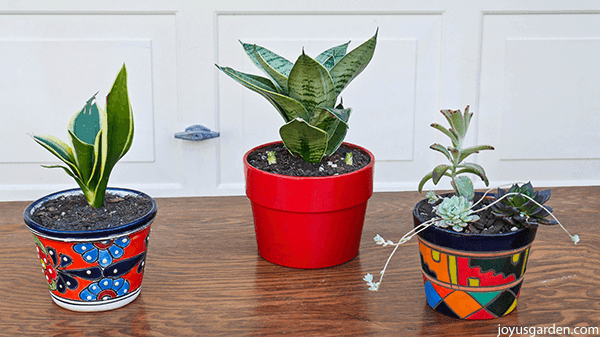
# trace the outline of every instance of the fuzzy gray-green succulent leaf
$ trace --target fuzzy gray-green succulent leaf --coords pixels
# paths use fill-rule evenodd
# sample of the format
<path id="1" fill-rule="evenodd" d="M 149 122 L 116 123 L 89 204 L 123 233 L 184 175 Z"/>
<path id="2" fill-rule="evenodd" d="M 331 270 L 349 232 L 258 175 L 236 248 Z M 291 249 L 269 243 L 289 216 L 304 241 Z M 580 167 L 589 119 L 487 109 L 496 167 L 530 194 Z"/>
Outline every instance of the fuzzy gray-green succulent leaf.
<path id="1" fill-rule="evenodd" d="M 456 135 L 446 128 L 441 125 L 437 123 L 432 123 L 430 126 L 440 131 L 450 138 L 452 143 L 455 148 L 459 146 L 459 140 L 456 136 Z"/>
<path id="2" fill-rule="evenodd" d="M 484 182 L 487 187 L 489 184 L 489 182 L 484 169 L 481 165 L 474 163 L 464 163 L 460 165 L 459 164 L 456 174 L 470 173 L 478 175 Z"/>
<path id="3" fill-rule="evenodd" d="M 494 150 L 494 147 L 489 145 L 478 145 L 480 146 L 476 146 L 465 148 L 460 151 L 459 162 L 460 163 L 470 155 L 475 153 L 479 153 L 479 151 L 488 150 Z"/>
<path id="4" fill-rule="evenodd" d="M 451 182 L 452 185 L 455 191 L 457 191 L 458 195 L 466 198 L 467 200 L 472 201 L 474 197 L 474 188 L 471 179 L 465 176 L 456 176 Z"/>
<path id="5" fill-rule="evenodd" d="M 333 80 L 326 68 L 303 52 L 298 58 L 293 67 L 288 78 L 288 91 L 289 97 L 301 103 L 308 112 L 309 116 L 313 114 L 315 107 L 334 108 L 337 97 Z"/>
<path id="6" fill-rule="evenodd" d="M 292 154 L 296 154 L 303 158 L 307 163 L 314 163 L 318 162 L 322 159 L 327 148 L 328 140 L 328 133 L 316 127 L 311 125 L 303 119 L 297 118 L 280 127 L 280 135 L 285 146 Z"/>
<path id="7" fill-rule="evenodd" d="M 435 143 L 431 145 L 430 148 L 437 151 L 441 153 L 450 161 L 454 160 L 453 159 L 451 154 L 449 150 L 445 147 L 440 144 L 436 143 Z"/>
<path id="8" fill-rule="evenodd" d="M 328 49 L 317 56 L 315 60 L 320 63 L 329 71 L 340 61 L 346 54 L 347 48 L 350 42 L 349 40 L 347 43 L 336 46 Z"/>
<path id="9" fill-rule="evenodd" d="M 451 168 L 451 167 L 452 166 L 443 164 L 435 167 L 432 172 L 432 180 L 434 184 L 437 184 L 441 178 L 446 172 L 447 170 Z"/>
<path id="10" fill-rule="evenodd" d="M 371 60 L 376 46 L 378 30 L 377 30 L 374 36 L 347 54 L 332 68 L 330 72 L 335 84 L 336 96 L 340 94 L 343 89 L 357 76 L 363 71 Z"/>
<path id="11" fill-rule="evenodd" d="M 418 191 L 419 193 L 422 192 L 424 186 L 426 182 L 432 179 L 433 172 L 430 172 L 422 178 L 418 186 Z"/>
<path id="12" fill-rule="evenodd" d="M 442 113 L 447 120 L 451 126 L 450 131 L 454 130 L 456 132 L 455 135 L 460 140 L 462 140 L 466 134 L 466 130 L 463 116 L 460 110 L 450 110 L 441 110 Z"/>

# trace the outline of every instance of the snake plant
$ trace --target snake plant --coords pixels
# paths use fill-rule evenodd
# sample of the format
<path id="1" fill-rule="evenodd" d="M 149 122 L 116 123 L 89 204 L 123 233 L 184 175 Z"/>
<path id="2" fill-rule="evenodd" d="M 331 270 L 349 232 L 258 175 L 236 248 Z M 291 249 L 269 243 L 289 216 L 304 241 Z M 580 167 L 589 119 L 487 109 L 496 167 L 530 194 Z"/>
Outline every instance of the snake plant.
<path id="1" fill-rule="evenodd" d="M 110 174 L 114 166 L 127 152 L 132 145 L 134 127 L 133 116 L 127 89 L 127 74 L 125 65 L 123 65 L 106 99 L 106 111 L 101 110 L 95 102 L 96 93 L 86 103 L 82 109 L 73 116 L 68 125 L 68 134 L 72 147 L 63 141 L 55 137 L 47 135 L 33 135 L 34 140 L 61 160 L 67 166 L 59 165 L 42 166 L 48 168 L 62 168 L 67 174 L 73 178 L 82 190 L 90 206 L 99 208 L 103 206 L 106 189 Z"/>
<path id="2" fill-rule="evenodd" d="M 459 174 L 470 173 L 478 175 L 484 182 L 487 186 L 489 183 L 483 167 L 475 163 L 463 162 L 468 156 L 483 150 L 494 150 L 493 146 L 483 145 L 463 148 L 463 144 L 473 113 L 469 113 L 469 106 L 467 106 L 463 114 L 460 110 L 440 110 L 450 125 L 448 129 L 439 124 L 435 123 L 431 124 L 432 127 L 442 132 L 451 139 L 452 145 L 446 147 L 437 143 L 431 145 L 430 148 L 442 153 L 447 158 L 450 163 L 438 165 L 419 182 L 418 191 L 421 192 L 425 183 L 431 179 L 436 186 L 442 176 L 447 176 L 451 178 L 451 183 L 456 195 L 463 196 L 469 201 L 473 200 L 474 194 L 473 184 L 469 177 L 465 176 L 458 176 Z"/>
<path id="3" fill-rule="evenodd" d="M 283 143 L 292 154 L 297 154 L 307 162 L 320 162 L 324 156 L 329 156 L 337 150 L 346 136 L 351 108 L 344 108 L 340 97 L 340 103 L 336 105 L 340 93 L 355 77 L 363 71 L 372 58 L 376 44 L 377 31 L 374 36 L 350 52 L 346 53 L 349 42 L 326 50 L 313 59 L 303 52 L 294 63 L 261 46 L 240 42 L 253 63 L 269 77 L 267 78 L 237 71 L 229 67 L 215 66 L 245 87 L 259 94 L 269 101 L 281 115 L 285 122 L 279 131 Z"/>

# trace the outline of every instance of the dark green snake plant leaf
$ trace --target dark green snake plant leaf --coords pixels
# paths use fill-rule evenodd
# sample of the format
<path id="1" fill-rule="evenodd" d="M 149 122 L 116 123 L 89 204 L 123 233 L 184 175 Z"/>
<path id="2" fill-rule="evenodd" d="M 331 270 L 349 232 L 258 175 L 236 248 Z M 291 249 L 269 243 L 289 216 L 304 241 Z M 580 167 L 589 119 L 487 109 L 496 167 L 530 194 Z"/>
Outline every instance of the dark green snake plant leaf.
<path id="1" fill-rule="evenodd" d="M 316 61 L 303 53 L 298 58 L 292 69 L 288 80 L 289 96 L 302 104 L 311 116 L 315 107 L 334 108 L 337 98 L 333 81 L 326 68 Z"/>
<path id="2" fill-rule="evenodd" d="M 337 46 L 331 48 L 323 52 L 316 57 L 315 60 L 320 63 L 329 71 L 346 55 L 347 48 L 350 42 L 349 40 L 347 43 Z"/>
<path id="3" fill-rule="evenodd" d="M 285 95 L 278 93 L 276 88 L 270 80 L 254 75 L 247 74 L 240 72 L 228 67 L 224 68 L 217 66 L 219 69 L 245 87 L 256 92 L 267 99 L 276 109 L 281 115 L 286 122 L 288 122 L 296 118 L 309 119 L 309 115 L 305 107 L 299 102 Z"/>
<path id="4" fill-rule="evenodd" d="M 336 94 L 339 95 L 344 88 L 366 68 L 372 57 L 375 49 L 378 31 L 377 31 L 373 37 L 346 55 L 332 68 L 330 72 L 335 84 Z"/>
<path id="5" fill-rule="evenodd" d="M 336 106 L 339 94 L 355 77 L 363 71 L 373 57 L 377 36 L 377 31 L 372 38 L 347 54 L 349 42 L 327 49 L 314 59 L 302 52 L 294 64 L 277 54 L 261 46 L 240 42 L 253 63 L 269 77 L 264 77 L 243 73 L 228 67 L 215 66 L 245 87 L 264 97 L 280 113 L 286 124 L 280 128 L 280 135 L 287 149 L 293 154 L 298 155 L 308 162 L 320 162 L 323 157 L 333 154 L 339 147 L 346 136 L 351 108 L 344 109 L 341 103 Z"/>
<path id="6" fill-rule="evenodd" d="M 34 140 L 48 150 L 68 166 L 57 165 L 43 166 L 49 168 L 62 168 L 69 176 L 73 177 L 82 190 L 90 206 L 98 208 L 103 206 L 106 189 L 110 174 L 114 166 L 128 151 L 132 145 L 134 127 L 133 116 L 127 89 L 127 74 L 125 65 L 123 65 L 107 97 L 106 112 L 102 111 L 95 102 L 95 95 L 90 98 L 82 109 L 72 117 L 67 128 L 72 147 L 52 136 L 33 136 Z"/>
<path id="7" fill-rule="evenodd" d="M 297 152 L 305 161 L 310 163 L 319 162 L 324 155 L 327 148 L 328 137 L 328 133 L 312 125 L 301 119 L 297 118 L 282 126 L 279 131 L 284 145 L 289 149 L 295 149 Z"/>

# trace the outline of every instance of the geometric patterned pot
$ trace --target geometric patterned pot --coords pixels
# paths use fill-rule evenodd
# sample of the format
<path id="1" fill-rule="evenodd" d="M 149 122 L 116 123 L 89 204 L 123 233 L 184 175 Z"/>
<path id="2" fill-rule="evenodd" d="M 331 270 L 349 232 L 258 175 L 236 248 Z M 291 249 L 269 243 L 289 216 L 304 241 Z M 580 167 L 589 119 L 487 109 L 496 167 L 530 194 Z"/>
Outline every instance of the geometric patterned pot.
<path id="1" fill-rule="evenodd" d="M 449 316 L 462 319 L 480 320 L 497 318 L 508 314 L 515 309 L 526 269 L 526 265 L 537 228 L 527 228 L 504 234 L 466 234 L 431 226 L 419 234 L 419 246 L 425 292 L 428 304 L 435 310 Z M 417 212 L 419 205 L 428 200 L 423 200 L 416 205 L 413 211 L 413 216 L 416 226 L 423 222 Z"/>
<path id="2" fill-rule="evenodd" d="M 94 231 L 59 231 L 47 229 L 34 221 L 31 217 L 35 209 L 47 200 L 69 195 L 82 193 L 80 189 L 74 189 L 57 192 L 37 200 L 28 206 L 24 212 L 25 223 L 33 235 L 37 251 L 50 292 L 51 297 L 56 304 L 67 309 L 77 311 L 103 311 L 119 308 L 133 301 L 140 294 L 151 224 L 157 214 L 157 207 L 155 201 L 144 193 L 126 189 L 109 188 L 106 190 L 122 196 L 131 195 L 140 195 L 149 198 L 153 204 L 151 210 L 139 219 L 117 227 Z"/>

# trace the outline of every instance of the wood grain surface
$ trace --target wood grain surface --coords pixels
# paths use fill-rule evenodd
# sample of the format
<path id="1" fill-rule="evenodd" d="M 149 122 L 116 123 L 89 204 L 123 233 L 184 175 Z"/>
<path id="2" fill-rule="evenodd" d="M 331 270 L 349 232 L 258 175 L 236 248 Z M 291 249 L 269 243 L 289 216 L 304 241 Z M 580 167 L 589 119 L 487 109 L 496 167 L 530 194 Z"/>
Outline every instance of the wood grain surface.
<path id="1" fill-rule="evenodd" d="M 576 247 L 558 226 L 541 228 L 534 243 L 517 309 L 508 316 L 489 321 L 462 321 L 439 314 L 427 306 L 423 287 L 416 239 L 400 247 L 390 266 L 379 292 L 370 292 L 362 279 L 367 272 L 377 275 L 385 263 L 391 248 L 376 246 L 372 238 L 377 234 L 396 241 L 412 227 L 411 212 L 413 205 L 425 195 L 414 192 L 376 193 L 369 202 L 359 257 L 338 267 L 313 270 L 298 270 L 270 264 L 257 254 L 250 204 L 246 197 L 175 198 L 158 199 L 159 213 L 153 225 L 142 293 L 132 304 L 118 310 L 99 313 L 74 313 L 61 308 L 52 303 L 31 236 L 22 221 L 22 213 L 28 202 L 0 202 L 0 336 L 233 336 L 242 335 L 273 336 L 286 335 L 309 336 L 498 336 L 499 327 L 600 327 L 600 187 L 553 188 L 553 198 L 547 203 L 555 209 L 554 213 L 572 233 L 580 235 L 581 241 Z"/>

